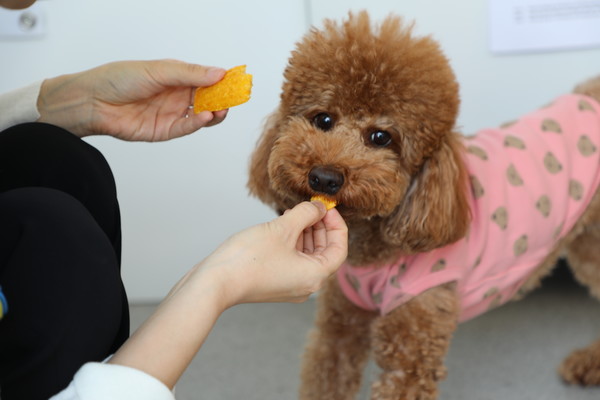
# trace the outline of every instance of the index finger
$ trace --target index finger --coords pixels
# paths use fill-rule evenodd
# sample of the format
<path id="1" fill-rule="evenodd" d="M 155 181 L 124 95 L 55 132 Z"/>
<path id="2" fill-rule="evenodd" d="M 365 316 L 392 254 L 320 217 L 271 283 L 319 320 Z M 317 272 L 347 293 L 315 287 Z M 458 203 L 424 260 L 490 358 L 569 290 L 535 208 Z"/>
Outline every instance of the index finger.
<path id="1" fill-rule="evenodd" d="M 327 268 L 330 268 L 330 272 L 335 271 L 347 257 L 348 247 L 348 229 L 345 222 L 337 210 L 335 208 L 329 210 L 323 219 L 323 223 L 325 224 L 327 243 L 321 255 L 325 259 Z"/>

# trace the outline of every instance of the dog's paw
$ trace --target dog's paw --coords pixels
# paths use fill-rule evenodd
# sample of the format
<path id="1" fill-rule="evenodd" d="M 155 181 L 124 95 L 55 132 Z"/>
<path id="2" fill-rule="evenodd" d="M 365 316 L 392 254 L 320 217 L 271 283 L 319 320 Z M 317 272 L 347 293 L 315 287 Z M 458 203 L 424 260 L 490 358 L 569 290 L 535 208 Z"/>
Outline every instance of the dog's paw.
<path id="1" fill-rule="evenodd" d="M 600 356 L 598 347 L 591 347 L 586 349 L 576 350 L 564 360 L 559 369 L 559 373 L 566 382 L 572 384 L 576 384 L 585 386 L 600 385 Z"/>
<path id="2" fill-rule="evenodd" d="M 437 384 L 429 379 L 419 379 L 413 376 L 408 376 L 401 371 L 387 371 L 381 374 L 380 379 L 372 384 L 371 396 L 371 400 L 390 400 L 394 399 L 413 400 L 433 400 L 437 399 Z"/>

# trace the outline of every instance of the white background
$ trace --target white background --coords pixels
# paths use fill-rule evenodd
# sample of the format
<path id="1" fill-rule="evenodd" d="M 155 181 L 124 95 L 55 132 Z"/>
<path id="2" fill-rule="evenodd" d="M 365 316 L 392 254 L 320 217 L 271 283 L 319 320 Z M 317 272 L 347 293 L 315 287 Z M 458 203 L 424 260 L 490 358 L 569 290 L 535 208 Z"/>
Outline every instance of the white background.
<path id="1" fill-rule="evenodd" d="M 123 222 L 123 276 L 132 302 L 158 301 L 186 271 L 235 231 L 274 217 L 274 213 L 249 195 L 246 188 L 248 159 L 258 137 L 265 117 L 276 107 L 284 68 L 294 44 L 312 23 L 319 25 L 323 18 L 344 18 L 349 10 L 368 9 L 377 20 L 392 12 L 417 21 L 416 33 L 431 35 L 442 43 L 461 83 L 462 109 L 458 127 L 468 133 L 487 126 L 494 126 L 548 102 L 552 97 L 570 90 L 577 82 L 600 73 L 600 49 L 497 56 L 490 54 L 488 43 L 488 16 L 486 2 L 479 0 L 412 0 L 327 0 L 256 0 L 252 1 L 152 0 L 43 0 L 46 11 L 46 34 L 39 39 L 19 40 L 0 40 L 0 93 L 45 77 L 87 69 L 106 62 L 127 59 L 175 58 L 191 62 L 228 67 L 244 63 L 255 77 L 251 102 L 232 109 L 224 124 L 169 143 L 128 143 L 108 138 L 87 139 L 105 154 L 116 177 Z"/>

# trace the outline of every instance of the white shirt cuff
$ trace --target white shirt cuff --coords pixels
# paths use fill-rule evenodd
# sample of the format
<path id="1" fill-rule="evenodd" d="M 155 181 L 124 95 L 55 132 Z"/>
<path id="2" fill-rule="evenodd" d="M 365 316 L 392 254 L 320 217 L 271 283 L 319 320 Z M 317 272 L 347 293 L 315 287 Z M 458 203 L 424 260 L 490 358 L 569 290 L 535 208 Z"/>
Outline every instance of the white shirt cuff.
<path id="1" fill-rule="evenodd" d="M 174 394 L 162 382 L 152 376 L 134 368 L 114 364 L 94 363 L 87 363 L 77 372 L 69 386 L 64 390 L 51 398 L 50 400 L 104 400 L 108 399 L 115 400 L 175 400 Z"/>
<path id="2" fill-rule="evenodd" d="M 0 95 L 0 131 L 18 124 L 28 122 L 33 122 L 39 119 L 40 115 L 37 108 L 37 102 L 41 86 L 44 81 L 39 81 L 25 87 L 8 92 Z"/>

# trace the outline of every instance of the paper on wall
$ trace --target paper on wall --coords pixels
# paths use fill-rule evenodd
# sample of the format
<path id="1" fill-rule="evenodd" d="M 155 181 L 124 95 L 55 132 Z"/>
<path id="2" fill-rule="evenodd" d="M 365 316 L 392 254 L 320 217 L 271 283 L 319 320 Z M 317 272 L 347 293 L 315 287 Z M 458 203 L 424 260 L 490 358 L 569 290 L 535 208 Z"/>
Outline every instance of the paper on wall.
<path id="1" fill-rule="evenodd" d="M 489 0 L 489 7 L 490 47 L 493 53 L 507 53 L 553 51 L 583 48 L 600 47 L 600 0 Z"/>

